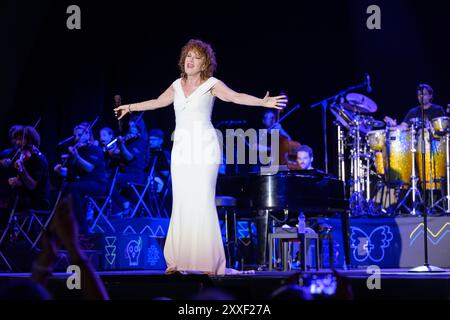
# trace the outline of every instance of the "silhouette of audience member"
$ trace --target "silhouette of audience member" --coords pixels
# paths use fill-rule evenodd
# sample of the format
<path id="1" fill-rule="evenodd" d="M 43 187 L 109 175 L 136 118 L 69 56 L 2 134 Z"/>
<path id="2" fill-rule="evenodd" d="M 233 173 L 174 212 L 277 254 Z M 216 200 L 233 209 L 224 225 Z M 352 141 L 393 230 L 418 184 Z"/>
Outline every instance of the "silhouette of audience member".
<path id="1" fill-rule="evenodd" d="M 191 300 L 236 300 L 234 296 L 224 290 L 217 288 L 207 288 L 196 294 L 194 294 L 191 298 Z"/>
<path id="2" fill-rule="evenodd" d="M 313 297 L 309 291 L 308 291 L 304 288 L 298 285 L 294 284 L 289 284 L 281 287 L 277 289 L 273 292 L 271 296 L 271 300 L 313 300 Z"/>
<path id="3" fill-rule="evenodd" d="M 54 217 L 49 229 L 44 235 L 41 241 L 41 251 L 38 256 L 33 265 L 32 272 L 32 279 L 38 283 L 45 287 L 52 272 L 52 267 L 57 257 L 58 246 L 62 245 L 68 252 L 71 265 L 77 265 L 80 269 L 80 278 L 82 295 L 85 299 L 92 300 L 105 300 L 110 299 L 102 282 L 80 248 L 78 226 L 75 217 L 71 195 L 61 199 L 56 209 Z"/>

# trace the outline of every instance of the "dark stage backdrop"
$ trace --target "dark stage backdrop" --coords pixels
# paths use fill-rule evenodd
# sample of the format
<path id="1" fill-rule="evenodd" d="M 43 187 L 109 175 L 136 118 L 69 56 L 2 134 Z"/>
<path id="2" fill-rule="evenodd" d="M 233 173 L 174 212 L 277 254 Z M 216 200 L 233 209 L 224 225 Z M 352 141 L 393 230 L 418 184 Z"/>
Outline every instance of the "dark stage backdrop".
<path id="1" fill-rule="evenodd" d="M 91 121 L 100 115 L 96 131 L 106 124 L 117 130 L 112 110 L 113 94 L 122 94 L 124 104 L 155 98 L 179 76 L 177 65 L 180 49 L 191 38 L 199 38 L 212 44 L 218 59 L 217 77 L 233 89 L 262 97 L 268 89 L 274 95 L 283 90 L 290 96 L 289 109 L 300 103 L 302 107 L 282 124 L 295 139 L 314 148 L 317 168 L 323 168 L 323 145 L 320 108 L 312 109 L 308 106 L 362 81 L 364 72 L 369 72 L 374 92 L 368 94 L 380 107 L 374 115 L 379 120 L 386 115 L 402 119 L 408 108 L 416 104 L 416 85 L 423 81 L 435 87 L 435 102 L 445 106 L 450 102 L 450 63 L 448 47 L 450 6 L 447 1 L 413 1 L 409 0 L 369 1 L 293 1 L 286 4 L 281 1 L 264 2 L 186 1 L 180 4 L 170 1 L 16 1 L 2 2 L 0 10 L 0 28 L 2 43 L 0 53 L 1 73 L 1 91 L 0 143 L 3 148 L 7 143 L 7 129 L 14 123 L 32 124 L 41 116 L 42 150 L 54 165 L 56 142 L 71 135 L 72 127 L 81 121 Z M 215 123 L 224 120 L 248 120 L 248 126 L 258 127 L 263 109 L 234 105 L 217 101 L 213 118 Z M 173 107 L 145 113 L 144 118 L 149 128 L 160 127 L 169 137 L 174 127 Z M 66 25 L 66 7 L 75 3 L 81 7 L 81 30 L 67 30 Z M 381 9 L 381 30 L 367 30 L 367 6 L 377 4 Z M 330 170 L 335 173 L 336 165 L 332 115 L 328 111 Z"/>

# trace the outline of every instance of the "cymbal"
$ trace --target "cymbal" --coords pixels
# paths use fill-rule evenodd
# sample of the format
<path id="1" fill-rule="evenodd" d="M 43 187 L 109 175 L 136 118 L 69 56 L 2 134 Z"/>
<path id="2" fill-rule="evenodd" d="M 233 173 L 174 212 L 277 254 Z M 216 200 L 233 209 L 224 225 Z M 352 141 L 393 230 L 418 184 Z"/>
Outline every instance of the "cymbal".
<path id="1" fill-rule="evenodd" d="M 346 97 L 345 102 L 341 103 L 343 107 L 354 112 L 365 113 L 372 113 L 377 111 L 377 106 L 375 102 L 366 96 L 356 93 L 349 93 Z"/>
<path id="2" fill-rule="evenodd" d="M 384 121 L 376 120 L 371 117 L 365 117 L 363 124 L 368 127 L 375 128 L 380 128 L 385 126 L 385 122 Z"/>
<path id="3" fill-rule="evenodd" d="M 371 126 L 374 128 L 381 128 L 385 126 L 385 122 L 383 121 L 378 120 L 374 120 L 371 122 Z"/>

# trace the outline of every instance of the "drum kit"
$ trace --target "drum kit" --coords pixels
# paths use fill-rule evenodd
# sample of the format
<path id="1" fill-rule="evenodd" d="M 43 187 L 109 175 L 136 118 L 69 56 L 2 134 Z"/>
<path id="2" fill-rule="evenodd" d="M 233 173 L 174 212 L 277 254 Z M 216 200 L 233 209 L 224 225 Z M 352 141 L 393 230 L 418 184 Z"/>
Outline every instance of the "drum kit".
<path id="1" fill-rule="evenodd" d="M 434 212 L 441 212 L 450 213 L 450 159 L 449 155 L 450 117 L 439 117 L 426 122 L 424 132 L 426 137 L 422 139 L 422 124 L 419 118 L 412 119 L 407 129 L 399 127 L 391 127 L 384 122 L 375 119 L 369 115 L 377 111 L 377 104 L 366 96 L 356 93 L 349 93 L 338 102 L 329 107 L 336 119 L 339 177 L 348 187 L 351 216 L 378 215 L 391 215 L 405 213 L 415 215 L 419 214 L 424 205 L 421 192 L 424 188 L 430 195 L 426 205 Z M 422 152 L 425 152 L 425 172 L 423 172 Z M 348 161 L 350 163 L 349 174 L 346 169 Z M 425 140 L 425 148 L 421 146 Z"/>

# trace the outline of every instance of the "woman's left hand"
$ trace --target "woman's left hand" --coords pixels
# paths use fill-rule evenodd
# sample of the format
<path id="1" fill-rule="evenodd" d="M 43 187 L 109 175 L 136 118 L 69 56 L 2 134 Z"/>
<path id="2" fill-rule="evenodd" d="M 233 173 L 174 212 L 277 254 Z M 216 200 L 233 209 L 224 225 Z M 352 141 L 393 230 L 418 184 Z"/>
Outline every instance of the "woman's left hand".
<path id="1" fill-rule="evenodd" d="M 273 108 L 281 110 L 285 107 L 288 101 L 287 96 L 285 95 L 283 95 L 272 97 L 269 96 L 269 92 L 268 90 L 264 98 L 263 99 L 263 106 L 269 108 Z"/>

